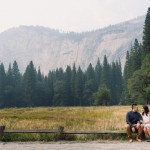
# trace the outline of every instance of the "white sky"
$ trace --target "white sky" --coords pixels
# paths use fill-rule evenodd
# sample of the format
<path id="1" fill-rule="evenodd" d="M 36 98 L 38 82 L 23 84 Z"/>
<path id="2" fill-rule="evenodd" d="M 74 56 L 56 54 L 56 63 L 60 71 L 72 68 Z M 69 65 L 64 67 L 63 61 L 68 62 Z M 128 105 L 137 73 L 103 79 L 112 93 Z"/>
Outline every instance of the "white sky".
<path id="1" fill-rule="evenodd" d="M 140 16 L 146 14 L 148 7 L 150 7 L 150 0 L 0 0 L 0 32 L 12 27 L 16 27 L 20 25 L 38 25 L 52 28 L 56 29 L 60 29 L 64 31 L 72 31 L 79 32 L 84 31 L 91 30 L 114 24 Z"/>

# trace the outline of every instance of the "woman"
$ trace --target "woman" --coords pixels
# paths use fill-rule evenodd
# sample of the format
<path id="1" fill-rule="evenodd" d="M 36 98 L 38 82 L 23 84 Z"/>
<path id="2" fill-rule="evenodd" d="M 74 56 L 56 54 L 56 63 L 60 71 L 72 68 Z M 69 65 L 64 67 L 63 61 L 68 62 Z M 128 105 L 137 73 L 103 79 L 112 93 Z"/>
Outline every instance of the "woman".
<path id="1" fill-rule="evenodd" d="M 148 142 L 150 142 L 150 115 L 148 106 L 144 105 L 143 107 L 142 105 L 142 115 L 143 119 L 144 129 L 145 135 L 146 133 L 149 137 Z"/>

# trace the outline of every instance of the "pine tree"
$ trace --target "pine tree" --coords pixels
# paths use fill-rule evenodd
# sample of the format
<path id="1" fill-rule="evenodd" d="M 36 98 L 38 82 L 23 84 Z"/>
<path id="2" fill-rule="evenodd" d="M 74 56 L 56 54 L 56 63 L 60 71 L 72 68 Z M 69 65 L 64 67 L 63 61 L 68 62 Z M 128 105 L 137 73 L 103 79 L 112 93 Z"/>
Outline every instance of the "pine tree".
<path id="1" fill-rule="evenodd" d="M 22 76 L 21 75 L 20 71 L 19 70 L 18 63 L 15 61 L 14 61 L 12 69 L 13 78 L 14 82 L 13 84 L 15 85 L 13 86 L 20 85 Z"/>
<path id="2" fill-rule="evenodd" d="M 71 90 L 72 100 L 72 102 L 73 100 L 72 105 L 75 106 L 76 94 L 75 96 L 76 93 L 75 92 L 76 80 L 77 76 L 76 78 L 77 74 L 76 67 L 74 63 L 72 71 L 71 85 Z"/>
<path id="3" fill-rule="evenodd" d="M 95 74 L 94 69 L 91 63 L 90 63 L 85 74 L 86 79 L 85 81 L 85 85 L 83 93 L 84 103 L 84 105 L 92 105 L 93 101 L 92 98 L 93 100 L 93 92 L 97 91 L 96 90 L 96 89 Z"/>
<path id="4" fill-rule="evenodd" d="M 124 70 L 124 81 L 126 86 L 127 82 L 127 81 L 130 77 L 130 71 L 131 73 L 130 64 L 130 58 L 129 51 L 127 51 L 126 58 L 126 60 Z"/>
<path id="5" fill-rule="evenodd" d="M 101 66 L 99 58 L 98 59 L 95 69 L 95 78 L 96 84 L 96 88 L 97 90 L 100 85 L 101 83 L 101 78 L 102 66 Z"/>
<path id="6" fill-rule="evenodd" d="M 48 93 L 47 98 L 48 96 L 48 100 L 47 103 L 48 101 L 48 106 L 52 106 L 53 104 L 54 88 L 54 76 L 55 76 L 53 71 L 49 71 L 49 73 L 47 79 L 45 77 L 45 84 L 47 88 L 48 92 L 47 95 Z"/>
<path id="7" fill-rule="evenodd" d="M 8 70 L 6 74 L 6 84 L 12 86 L 13 86 L 13 77 L 11 64 L 9 64 L 9 66 Z"/>
<path id="8" fill-rule="evenodd" d="M 142 64 L 142 46 L 140 42 L 140 45 L 137 39 L 136 40 L 135 38 L 134 49 L 136 49 L 136 53 L 135 62 L 135 66 L 136 70 L 140 69 Z"/>
<path id="9" fill-rule="evenodd" d="M 72 74 L 71 67 L 69 66 L 67 66 L 65 73 L 65 81 L 64 79 L 65 83 L 65 92 L 66 104 L 64 105 L 68 106 L 72 106 L 73 104 L 71 92 L 71 82 Z"/>
<path id="10" fill-rule="evenodd" d="M 59 68 L 57 68 L 55 74 L 55 80 L 63 80 L 64 78 L 64 73 L 62 68 L 57 69 Z"/>
<path id="11" fill-rule="evenodd" d="M 147 13 L 144 26 L 143 31 L 143 60 L 145 56 L 150 53 L 150 8 L 149 6 Z"/>
<path id="12" fill-rule="evenodd" d="M 4 107 L 5 105 L 5 90 L 6 82 L 6 78 L 5 69 L 3 63 L 1 63 L 0 66 L 0 107 Z"/>
<path id="13" fill-rule="evenodd" d="M 45 84 L 44 79 L 44 75 L 42 75 L 40 68 L 39 66 L 37 75 L 36 90 L 36 97 L 37 97 L 36 101 L 36 105 L 39 106 L 44 106 L 48 105 L 47 90 L 48 90 Z"/>
<path id="14" fill-rule="evenodd" d="M 18 64 L 15 60 L 13 63 L 12 70 L 13 81 L 14 95 L 15 106 L 19 107 L 22 106 L 23 106 L 23 91 L 22 80 L 22 76 L 19 69 Z"/>
<path id="15" fill-rule="evenodd" d="M 66 106 L 66 98 L 65 83 L 64 76 L 64 72 L 62 68 L 59 68 L 58 70 L 57 68 L 54 74 L 54 84 L 53 82 L 54 88 L 53 103 L 54 106 Z"/>
<path id="16" fill-rule="evenodd" d="M 84 75 L 80 67 L 80 65 L 77 71 L 76 81 L 75 90 L 75 106 L 82 106 L 83 104 L 83 95 L 84 81 Z"/>
<path id="17" fill-rule="evenodd" d="M 106 54 L 104 57 L 103 63 L 102 74 L 101 83 L 107 86 L 108 89 L 110 89 L 110 76 L 111 78 L 110 71 L 110 66 L 107 60 Z"/>
<path id="18" fill-rule="evenodd" d="M 38 69 L 37 77 L 37 81 L 42 82 L 43 82 L 43 77 L 42 76 L 40 66 Z"/>
<path id="19" fill-rule="evenodd" d="M 5 93 L 5 106 L 9 107 L 13 107 L 11 106 L 16 105 L 16 103 L 14 97 L 14 91 L 13 82 L 14 84 L 13 78 L 11 64 L 9 64 L 9 66 L 8 70 L 6 74 L 6 78 Z"/>
<path id="20" fill-rule="evenodd" d="M 65 85 L 65 82 L 62 80 L 57 80 L 54 84 L 54 93 L 53 102 L 54 106 L 66 106 L 66 102 L 65 91 L 65 87 L 64 89 Z"/>
<path id="21" fill-rule="evenodd" d="M 27 67 L 23 77 L 24 89 L 24 95 L 25 103 L 29 106 L 35 106 L 37 105 L 36 98 L 37 98 L 36 95 L 36 85 L 37 79 L 36 81 L 37 75 L 36 70 L 35 70 L 33 62 L 31 61 Z"/>
<path id="22" fill-rule="evenodd" d="M 94 70 L 94 69 L 91 63 L 90 63 L 87 69 L 86 74 L 86 80 L 94 79 L 93 80 L 95 79 Z"/>
<path id="23" fill-rule="evenodd" d="M 116 97 L 117 95 L 116 100 L 115 104 L 117 104 L 117 105 L 121 103 L 122 103 L 122 99 L 123 89 L 123 82 L 122 69 L 120 59 L 119 62 L 116 62 L 116 79 L 117 77 L 116 84 L 116 92 L 115 90 L 116 94 Z"/>
<path id="24" fill-rule="evenodd" d="M 140 44 L 139 44 L 137 39 L 136 38 L 134 44 L 131 48 L 130 57 L 130 78 L 136 70 L 140 69 L 141 65 L 141 51 L 142 53 L 141 49 Z"/>
<path id="25" fill-rule="evenodd" d="M 117 68 L 115 62 L 113 62 L 111 68 L 111 99 L 110 104 L 113 105 L 117 104 L 118 103 L 117 100 L 118 102 L 117 97 L 117 79 L 118 81 L 117 76 Z"/>

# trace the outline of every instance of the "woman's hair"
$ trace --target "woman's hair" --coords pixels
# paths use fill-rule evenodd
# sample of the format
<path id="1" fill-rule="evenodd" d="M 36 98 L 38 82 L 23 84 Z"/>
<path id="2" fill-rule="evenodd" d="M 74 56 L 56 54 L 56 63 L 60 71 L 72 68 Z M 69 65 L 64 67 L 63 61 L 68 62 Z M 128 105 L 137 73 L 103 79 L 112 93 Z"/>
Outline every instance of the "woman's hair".
<path id="1" fill-rule="evenodd" d="M 149 111 L 149 109 L 147 105 L 143 105 L 142 108 L 143 106 L 144 112 L 142 112 L 142 114 L 143 116 L 145 112 L 146 116 L 148 115 Z"/>

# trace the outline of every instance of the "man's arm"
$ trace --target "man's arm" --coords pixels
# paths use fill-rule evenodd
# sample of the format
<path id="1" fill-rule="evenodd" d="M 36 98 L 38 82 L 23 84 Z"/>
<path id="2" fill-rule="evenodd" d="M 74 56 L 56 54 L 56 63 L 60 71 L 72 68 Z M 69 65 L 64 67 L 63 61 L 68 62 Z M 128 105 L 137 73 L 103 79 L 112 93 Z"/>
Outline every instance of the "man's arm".
<path id="1" fill-rule="evenodd" d="M 143 120 L 143 119 L 140 113 L 139 114 L 139 119 L 138 123 L 142 124 Z"/>
<path id="2" fill-rule="evenodd" d="M 130 117 L 130 112 L 128 112 L 126 116 L 126 120 L 127 124 L 129 124 L 131 128 L 133 127 L 131 121 L 130 123 L 130 119 L 129 115 Z"/>

